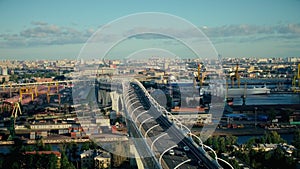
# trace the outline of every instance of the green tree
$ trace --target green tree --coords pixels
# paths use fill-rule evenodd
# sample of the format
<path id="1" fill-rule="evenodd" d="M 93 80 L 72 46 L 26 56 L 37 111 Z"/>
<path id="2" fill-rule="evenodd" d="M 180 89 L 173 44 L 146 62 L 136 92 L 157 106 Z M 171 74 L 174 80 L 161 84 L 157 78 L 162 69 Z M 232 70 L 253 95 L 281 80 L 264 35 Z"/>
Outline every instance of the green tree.
<path id="1" fill-rule="evenodd" d="M 235 136 L 226 136 L 225 139 L 226 140 L 225 144 L 228 145 L 233 145 L 237 144 L 237 137 Z"/>
<path id="2" fill-rule="evenodd" d="M 220 147 L 217 137 L 213 137 L 212 142 L 212 146 L 215 151 L 218 151 Z"/>
<path id="3" fill-rule="evenodd" d="M 91 149 L 90 148 L 90 143 L 88 142 L 84 142 L 81 147 L 81 152 L 87 150 Z"/>
<path id="4" fill-rule="evenodd" d="M 274 108 L 271 108 L 267 113 L 270 120 L 272 120 L 276 118 L 277 113 Z"/>
<path id="5" fill-rule="evenodd" d="M 298 128 L 294 133 L 293 138 L 292 145 L 296 147 L 294 148 L 300 149 L 300 131 Z"/>
<path id="6" fill-rule="evenodd" d="M 272 132 L 267 132 L 264 137 L 265 137 L 266 143 L 271 143 L 276 144 L 281 143 L 285 143 L 285 140 L 281 138 L 281 136 L 275 131 L 270 131 Z"/>
<path id="7" fill-rule="evenodd" d="M 205 142 L 206 145 L 211 146 L 212 146 L 213 140 L 212 142 L 212 137 L 209 137 Z"/>
<path id="8" fill-rule="evenodd" d="M 46 151 L 52 151 L 52 148 L 50 144 L 44 144 L 46 145 L 42 148 Z"/>
<path id="9" fill-rule="evenodd" d="M 18 76 L 14 74 L 10 76 L 10 81 L 17 82 L 18 82 Z"/>
<path id="10" fill-rule="evenodd" d="M 4 156 L 3 158 L 1 154 L 0 156 L 0 168 L 4 168 L 3 166 L 4 160 Z"/>
<path id="11" fill-rule="evenodd" d="M 241 167 L 239 165 L 238 161 L 236 159 L 232 159 L 228 161 L 233 167 L 235 169 L 240 169 Z"/>
<path id="12" fill-rule="evenodd" d="M 76 169 L 75 166 L 71 163 L 69 161 L 65 153 L 62 153 L 61 162 L 61 169 Z"/>
<path id="13" fill-rule="evenodd" d="M 246 143 L 246 147 L 247 149 L 251 149 L 254 144 L 256 143 L 256 139 L 258 138 L 254 137 L 251 137 Z"/>
<path id="14" fill-rule="evenodd" d="M 70 149 L 71 157 L 72 161 L 76 163 L 78 165 L 79 160 L 78 151 L 79 153 L 79 148 L 77 143 L 72 143 L 71 150 Z"/>
<path id="15" fill-rule="evenodd" d="M 286 155 L 281 148 L 277 148 L 271 152 L 265 153 L 267 154 L 271 154 L 266 156 L 270 158 L 268 159 L 263 159 L 264 165 L 265 166 L 268 168 L 280 169 L 289 168 L 295 168 L 295 161 L 291 158 L 293 157 L 286 156 Z"/>
<path id="16" fill-rule="evenodd" d="M 217 141 L 219 142 L 219 147 L 218 152 L 219 154 L 225 152 L 226 152 L 226 148 L 225 139 L 224 137 L 218 137 Z"/>

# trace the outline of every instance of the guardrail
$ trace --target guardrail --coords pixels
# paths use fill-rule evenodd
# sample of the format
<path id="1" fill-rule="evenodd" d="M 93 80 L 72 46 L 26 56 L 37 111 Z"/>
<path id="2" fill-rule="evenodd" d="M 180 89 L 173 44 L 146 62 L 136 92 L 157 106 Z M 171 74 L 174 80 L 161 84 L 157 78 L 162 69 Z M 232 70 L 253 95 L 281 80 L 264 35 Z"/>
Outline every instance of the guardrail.
<path id="1" fill-rule="evenodd" d="M 191 132 L 189 128 L 184 125 L 176 118 L 162 106 L 151 96 L 145 88 L 138 80 L 134 79 L 130 82 L 132 82 L 139 86 L 139 87 L 154 106 L 157 109 L 161 112 L 162 112 L 164 116 L 174 124 L 183 134 L 190 137 L 191 142 L 203 152 L 206 153 L 203 155 L 208 156 L 210 155 L 204 150 L 207 149 L 213 152 L 214 156 L 213 158 L 215 163 L 221 167 L 218 161 L 221 161 L 228 165 L 229 167 L 233 169 L 233 168 L 230 163 L 218 157 L 216 152 L 210 147 L 206 145 L 202 142 L 201 138 Z M 193 139 L 193 137 L 197 139 L 199 141 L 198 145 Z M 185 129 L 186 131 L 182 130 Z M 200 148 L 199 146 L 200 144 Z"/>

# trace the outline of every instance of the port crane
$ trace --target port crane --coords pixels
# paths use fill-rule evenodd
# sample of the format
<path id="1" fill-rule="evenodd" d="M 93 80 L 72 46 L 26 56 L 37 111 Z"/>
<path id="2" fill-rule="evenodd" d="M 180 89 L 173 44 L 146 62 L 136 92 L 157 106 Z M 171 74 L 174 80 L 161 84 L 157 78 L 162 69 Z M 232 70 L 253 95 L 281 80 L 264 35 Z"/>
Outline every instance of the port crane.
<path id="1" fill-rule="evenodd" d="M 206 77 L 207 73 L 204 68 L 204 71 L 201 70 L 203 70 L 202 65 L 202 63 L 199 63 L 197 69 L 198 73 L 197 75 L 197 79 L 199 83 L 198 85 L 199 85 L 200 102 L 200 105 L 205 106 L 207 105 L 209 109 L 209 105 L 211 102 L 211 93 L 205 92 L 206 93 L 202 93 L 201 89 L 202 89 L 204 81 Z"/>
<path id="2" fill-rule="evenodd" d="M 22 114 L 21 107 L 19 102 L 13 102 L 15 103 L 4 101 L 2 102 L 1 103 L 1 107 L 0 112 L 1 110 L 2 115 L 8 113 L 9 116 L 10 114 L 9 125 L 8 127 L 7 127 L 10 133 L 8 140 L 13 140 L 11 139 L 15 138 L 15 126 L 16 118 L 20 115 Z"/>
<path id="3" fill-rule="evenodd" d="M 202 88 L 204 80 L 206 73 L 207 72 L 201 72 L 202 67 L 202 63 L 199 63 L 197 69 L 198 72 L 197 79 L 199 81 L 199 85 L 200 89 Z"/>
<path id="4" fill-rule="evenodd" d="M 294 77 L 292 83 L 292 88 L 293 92 L 300 92 L 300 64 L 299 62 L 298 67 L 297 75 L 294 75 Z"/>
<path id="5" fill-rule="evenodd" d="M 240 76 L 238 72 L 239 66 L 239 65 L 237 62 L 235 72 L 233 76 L 229 77 L 231 78 L 231 87 L 234 87 L 236 80 L 239 88 L 240 86 Z"/>
<path id="6" fill-rule="evenodd" d="M 10 133 L 10 139 L 13 139 L 15 136 L 15 122 L 17 117 L 22 114 L 21 108 L 19 102 L 15 102 L 14 104 L 13 102 L 13 108 L 12 113 L 10 119 L 10 125 L 9 129 Z"/>

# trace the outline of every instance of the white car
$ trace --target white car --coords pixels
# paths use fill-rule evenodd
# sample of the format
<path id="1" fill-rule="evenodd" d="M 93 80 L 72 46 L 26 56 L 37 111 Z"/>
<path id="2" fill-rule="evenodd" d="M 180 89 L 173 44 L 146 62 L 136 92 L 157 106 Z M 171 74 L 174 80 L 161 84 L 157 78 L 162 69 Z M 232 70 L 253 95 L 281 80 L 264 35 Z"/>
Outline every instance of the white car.
<path id="1" fill-rule="evenodd" d="M 172 149 L 170 150 L 169 151 L 170 156 L 171 155 L 175 155 L 175 153 L 173 149 Z"/>
<path id="2" fill-rule="evenodd" d="M 188 146 L 185 146 L 183 147 L 184 151 L 189 151 L 190 150 Z"/>

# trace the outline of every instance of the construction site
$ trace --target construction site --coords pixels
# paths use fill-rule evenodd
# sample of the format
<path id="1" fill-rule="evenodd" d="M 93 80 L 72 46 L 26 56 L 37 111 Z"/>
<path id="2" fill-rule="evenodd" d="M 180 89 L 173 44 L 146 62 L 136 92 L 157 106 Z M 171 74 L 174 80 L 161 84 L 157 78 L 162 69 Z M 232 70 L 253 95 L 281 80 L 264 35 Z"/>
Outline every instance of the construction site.
<path id="1" fill-rule="evenodd" d="M 58 81 L 54 82 L 42 82 L 36 83 L 16 84 L 2 85 L 0 93 L 1 97 L 0 108 L 1 115 L 0 122 L 1 132 L 0 140 L 12 140 L 17 136 L 24 139 L 35 139 L 41 137 L 47 138 L 46 137 L 57 134 L 70 134 L 74 130 L 79 131 L 80 125 L 76 123 L 76 114 L 72 114 L 72 99 L 71 95 L 72 91 L 70 87 L 73 84 L 69 81 Z M 81 136 L 78 133 L 77 136 Z"/>

